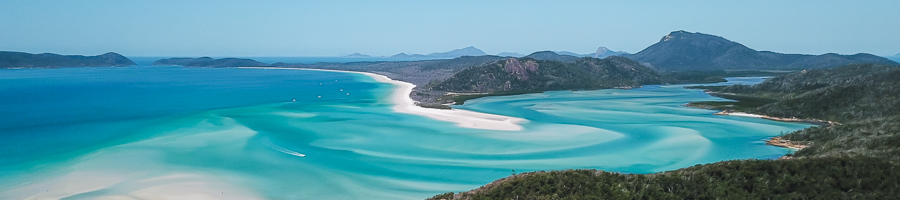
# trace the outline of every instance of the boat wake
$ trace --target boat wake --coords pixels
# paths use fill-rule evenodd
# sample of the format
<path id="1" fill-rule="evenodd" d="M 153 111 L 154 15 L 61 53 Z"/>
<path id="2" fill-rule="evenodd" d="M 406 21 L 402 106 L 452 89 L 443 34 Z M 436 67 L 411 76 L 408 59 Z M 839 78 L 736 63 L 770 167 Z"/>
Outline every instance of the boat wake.
<path id="1" fill-rule="evenodd" d="M 302 157 L 306 157 L 306 155 L 298 152 L 293 151 L 272 143 L 270 139 L 266 138 L 262 143 L 272 149 L 280 152 L 295 156 Z"/>

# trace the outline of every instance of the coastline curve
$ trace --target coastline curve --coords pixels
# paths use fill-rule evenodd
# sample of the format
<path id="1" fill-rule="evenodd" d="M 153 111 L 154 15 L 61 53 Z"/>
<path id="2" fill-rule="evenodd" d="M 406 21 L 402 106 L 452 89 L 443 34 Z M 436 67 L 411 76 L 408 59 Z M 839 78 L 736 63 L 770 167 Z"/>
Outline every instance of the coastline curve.
<path id="1" fill-rule="evenodd" d="M 303 68 L 263 67 L 237 67 L 245 69 L 275 69 L 298 70 L 324 71 L 362 74 L 370 77 L 378 82 L 391 84 L 396 87 L 390 95 L 391 101 L 395 104 L 392 108 L 395 112 L 409 114 L 418 115 L 441 121 L 453 122 L 460 127 L 490 130 L 513 131 L 523 130 L 523 128 L 520 124 L 529 121 L 522 118 L 477 112 L 468 110 L 456 109 L 445 110 L 420 107 L 415 105 L 415 101 L 408 96 L 417 85 L 410 83 L 391 79 L 383 75 L 366 72 Z"/>

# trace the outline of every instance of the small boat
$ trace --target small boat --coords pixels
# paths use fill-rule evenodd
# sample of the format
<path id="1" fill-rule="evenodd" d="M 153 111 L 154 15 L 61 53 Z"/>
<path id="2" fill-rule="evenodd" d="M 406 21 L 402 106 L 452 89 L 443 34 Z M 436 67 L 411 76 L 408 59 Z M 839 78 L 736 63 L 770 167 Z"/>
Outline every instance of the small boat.
<path id="1" fill-rule="evenodd" d="M 296 99 L 295 98 L 291 101 L 296 102 Z"/>

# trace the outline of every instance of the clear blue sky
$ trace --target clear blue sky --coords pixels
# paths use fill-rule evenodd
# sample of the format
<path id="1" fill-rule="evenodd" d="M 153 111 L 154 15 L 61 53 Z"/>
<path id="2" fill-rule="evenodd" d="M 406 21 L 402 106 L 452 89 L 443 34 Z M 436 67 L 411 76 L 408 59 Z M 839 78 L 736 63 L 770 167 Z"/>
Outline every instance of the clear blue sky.
<path id="1" fill-rule="evenodd" d="M 634 53 L 656 42 L 669 31 L 682 30 L 718 35 L 755 49 L 787 53 L 821 54 L 831 52 L 846 54 L 865 52 L 881 55 L 900 54 L 900 0 L 847 1 L 777 0 L 745 1 L 417 1 L 350 1 L 336 0 L 322 1 L 276 0 L 251 1 L 243 0 L 81 0 L 75 1 L 43 0 L 2 0 L 0 4 L 0 50 L 37 53 L 44 52 L 93 55 L 113 51 L 129 56 L 338 56 L 357 52 L 376 56 L 400 53 L 429 53 L 474 46 L 492 54 L 503 52 L 528 53 L 543 50 L 571 51 L 581 53 L 593 52 L 600 46 Z"/>

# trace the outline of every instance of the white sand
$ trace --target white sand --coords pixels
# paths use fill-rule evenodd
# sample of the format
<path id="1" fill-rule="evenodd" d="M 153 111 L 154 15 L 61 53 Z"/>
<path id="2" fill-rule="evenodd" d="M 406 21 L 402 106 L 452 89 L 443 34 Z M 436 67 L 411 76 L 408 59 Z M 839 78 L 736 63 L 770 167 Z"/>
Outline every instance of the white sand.
<path id="1" fill-rule="evenodd" d="M 737 116 L 750 117 L 757 118 L 761 118 L 765 117 L 761 115 L 747 113 L 739 112 L 728 112 L 730 113 L 726 113 L 726 115 Z"/>
<path id="2" fill-rule="evenodd" d="M 391 79 L 385 76 L 372 73 L 363 72 L 332 70 L 297 68 L 258 67 L 239 67 L 242 68 L 275 69 L 308 70 L 356 73 L 366 75 L 371 77 L 378 82 L 389 83 L 397 86 L 391 96 L 392 101 L 396 104 L 393 108 L 395 112 L 425 116 L 437 120 L 452 122 L 461 127 L 492 130 L 521 130 L 522 128 L 519 124 L 528 121 L 524 119 L 506 116 L 483 113 L 459 109 L 453 109 L 449 110 L 425 108 L 416 106 L 414 101 L 408 96 L 416 85 Z"/>

